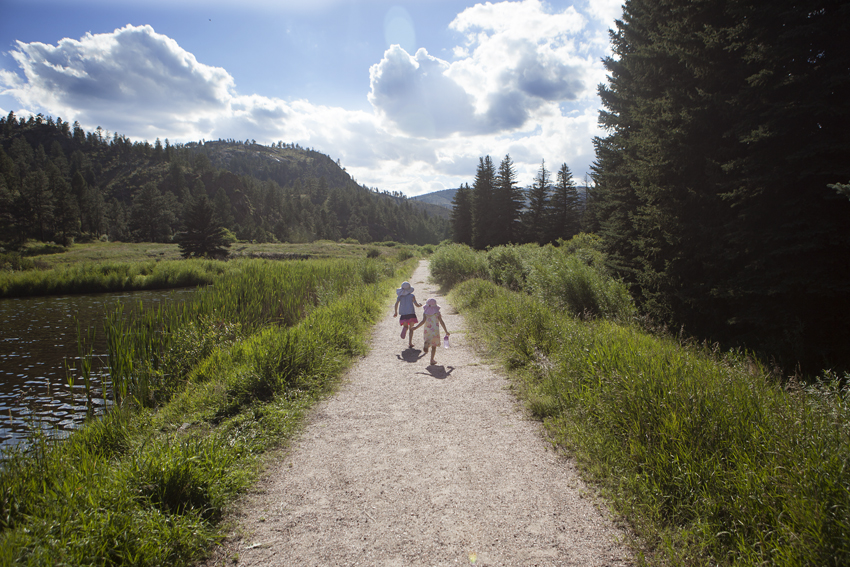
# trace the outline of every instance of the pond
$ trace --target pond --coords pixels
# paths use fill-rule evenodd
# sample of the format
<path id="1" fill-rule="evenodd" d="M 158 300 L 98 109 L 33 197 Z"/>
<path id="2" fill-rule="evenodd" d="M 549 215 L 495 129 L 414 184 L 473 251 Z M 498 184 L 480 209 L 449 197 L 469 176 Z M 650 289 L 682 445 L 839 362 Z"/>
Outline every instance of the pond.
<path id="1" fill-rule="evenodd" d="M 0 300 L 0 447 L 14 445 L 27 440 L 31 431 L 41 429 L 50 435 L 61 434 L 79 426 L 86 417 L 86 402 L 85 387 L 80 377 L 76 379 L 73 388 L 69 387 L 65 362 L 75 368 L 78 360 L 77 320 L 84 332 L 90 327 L 95 329 L 94 353 L 96 357 L 93 380 L 95 411 L 106 404 L 102 397 L 101 382 L 108 369 L 98 366 L 98 359 L 106 364 L 106 338 L 103 328 L 104 316 L 123 303 L 125 316 L 142 306 L 153 307 L 162 302 L 182 301 L 190 297 L 196 288 L 105 294 L 42 297 Z"/>

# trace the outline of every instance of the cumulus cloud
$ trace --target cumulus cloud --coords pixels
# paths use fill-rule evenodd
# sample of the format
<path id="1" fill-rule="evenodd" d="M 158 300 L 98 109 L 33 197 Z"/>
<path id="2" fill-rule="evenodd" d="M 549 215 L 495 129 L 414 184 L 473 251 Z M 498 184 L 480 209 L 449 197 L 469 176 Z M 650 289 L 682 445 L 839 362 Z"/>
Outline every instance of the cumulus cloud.
<path id="1" fill-rule="evenodd" d="M 230 95 L 234 80 L 225 70 L 200 64 L 193 55 L 180 48 L 174 40 L 156 33 L 150 26 L 128 26 L 107 34 L 88 34 L 80 40 L 63 39 L 55 46 L 38 43 L 18 42 L 11 54 L 22 70 L 26 81 L 16 84 L 3 80 L 9 87 L 7 91 L 24 104 L 52 108 L 59 112 L 86 117 L 119 108 L 135 108 L 141 115 L 138 120 L 155 121 L 166 116 L 179 116 L 191 122 L 193 115 L 224 107 Z M 133 119 L 128 116 L 122 122 Z"/>
<path id="2" fill-rule="evenodd" d="M 478 4 L 461 12 L 449 26 L 463 36 L 466 42 L 455 51 L 457 61 L 449 62 L 435 58 L 420 48 L 413 57 L 396 44 L 386 51 L 383 59 L 370 69 L 371 89 L 369 99 L 377 113 L 403 132 L 411 136 L 444 137 L 454 134 L 496 134 L 524 127 L 547 104 L 593 98 L 598 80 L 598 63 L 577 40 L 587 21 L 572 7 L 550 14 L 539 0 L 522 1 Z"/>

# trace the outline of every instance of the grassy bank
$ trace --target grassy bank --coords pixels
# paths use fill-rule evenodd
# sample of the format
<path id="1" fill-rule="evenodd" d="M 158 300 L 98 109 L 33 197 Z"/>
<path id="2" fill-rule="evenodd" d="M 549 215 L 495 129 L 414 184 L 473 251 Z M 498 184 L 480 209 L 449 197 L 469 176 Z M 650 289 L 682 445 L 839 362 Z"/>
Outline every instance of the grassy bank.
<path id="1" fill-rule="evenodd" d="M 110 243 L 98 242 L 74 245 L 67 248 L 51 245 L 33 245 L 20 253 L 8 254 L 5 262 L 0 264 L 0 298 L 90 293 L 120 292 L 206 285 L 230 269 L 227 262 L 254 258 L 284 259 L 380 258 L 391 261 L 398 261 L 432 252 L 432 247 L 416 247 L 390 242 L 365 245 L 341 242 L 319 241 L 308 244 L 262 244 L 238 243 L 231 247 L 229 261 L 191 259 L 181 260 L 177 244 L 137 243 Z"/>
<path id="2" fill-rule="evenodd" d="M 577 457 L 587 477 L 599 487 L 638 534 L 644 559 L 655 565 L 848 565 L 850 553 L 850 393 L 827 375 L 816 385 L 781 384 L 753 359 L 741 353 L 719 353 L 705 345 L 685 344 L 673 338 L 654 336 L 634 325 L 634 309 L 619 300 L 616 282 L 604 283 L 591 239 L 580 246 L 543 250 L 516 248 L 478 253 L 459 247 L 439 248 L 431 262 L 456 283 L 451 301 L 468 319 L 470 329 L 481 329 L 477 337 L 509 368 L 519 394 L 561 447 Z M 506 264 L 512 277 L 495 285 Z M 539 273 L 540 258 L 547 258 L 548 274 Z M 512 258 L 500 267 L 493 259 Z M 479 277 L 464 281 L 461 272 Z"/>
<path id="3" fill-rule="evenodd" d="M 227 505 L 255 479 L 270 448 L 279 447 L 297 429 L 307 408 L 330 391 L 353 357 L 364 352 L 371 327 L 392 296 L 392 287 L 412 270 L 415 260 L 399 263 L 378 259 L 294 261 L 241 260 L 189 303 L 144 314 L 129 324 L 113 318 L 108 329 L 113 380 L 108 392 L 115 405 L 106 417 L 92 420 L 62 443 L 37 438 L 28 452 L 10 452 L 0 468 L 0 565 L 190 565 L 219 538 L 219 522 Z"/>

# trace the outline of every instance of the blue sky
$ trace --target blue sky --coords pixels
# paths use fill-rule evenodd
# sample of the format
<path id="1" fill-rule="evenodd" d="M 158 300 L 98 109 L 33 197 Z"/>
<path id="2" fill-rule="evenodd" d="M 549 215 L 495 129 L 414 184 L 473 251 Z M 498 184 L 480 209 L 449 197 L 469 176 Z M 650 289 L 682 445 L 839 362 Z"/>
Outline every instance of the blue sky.
<path id="1" fill-rule="evenodd" d="M 593 160 L 592 136 L 599 134 L 597 85 L 606 79 L 600 60 L 610 52 L 608 31 L 621 14 L 620 0 L 576 0 L 481 2 L 453 0 L 240 0 L 3 0 L 3 16 L 0 20 L 0 113 L 41 113 L 142 140 L 168 139 L 171 143 L 220 139 L 252 139 L 264 144 L 282 141 L 316 149 L 339 161 L 360 184 L 413 196 L 472 182 L 480 156 L 490 155 L 497 165 L 507 153 L 514 160 L 520 185 L 530 185 L 543 159 L 553 173 L 565 162 L 581 183 Z"/>

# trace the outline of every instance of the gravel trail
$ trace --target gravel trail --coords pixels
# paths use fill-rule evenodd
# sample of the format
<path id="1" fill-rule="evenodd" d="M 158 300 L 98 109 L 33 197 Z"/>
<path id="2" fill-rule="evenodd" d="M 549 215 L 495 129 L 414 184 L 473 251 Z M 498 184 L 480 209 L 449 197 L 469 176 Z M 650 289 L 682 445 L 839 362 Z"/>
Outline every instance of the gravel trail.
<path id="1" fill-rule="evenodd" d="M 206 565 L 273 566 L 563 566 L 633 566 L 623 535 L 579 477 L 570 460 L 559 455 L 544 441 L 539 423 L 528 419 L 509 389 L 507 380 L 480 359 L 465 332 L 464 320 L 428 281 L 428 262 L 422 261 L 410 280 L 419 303 L 436 296 L 451 337 L 451 349 L 438 349 L 435 367 L 421 349 L 422 329 L 415 331 L 415 349 L 408 349 L 391 306 L 374 330 L 370 353 L 354 364 L 335 395 L 319 404 L 284 458 L 268 466 L 263 479 L 233 512 L 234 532 Z"/>

